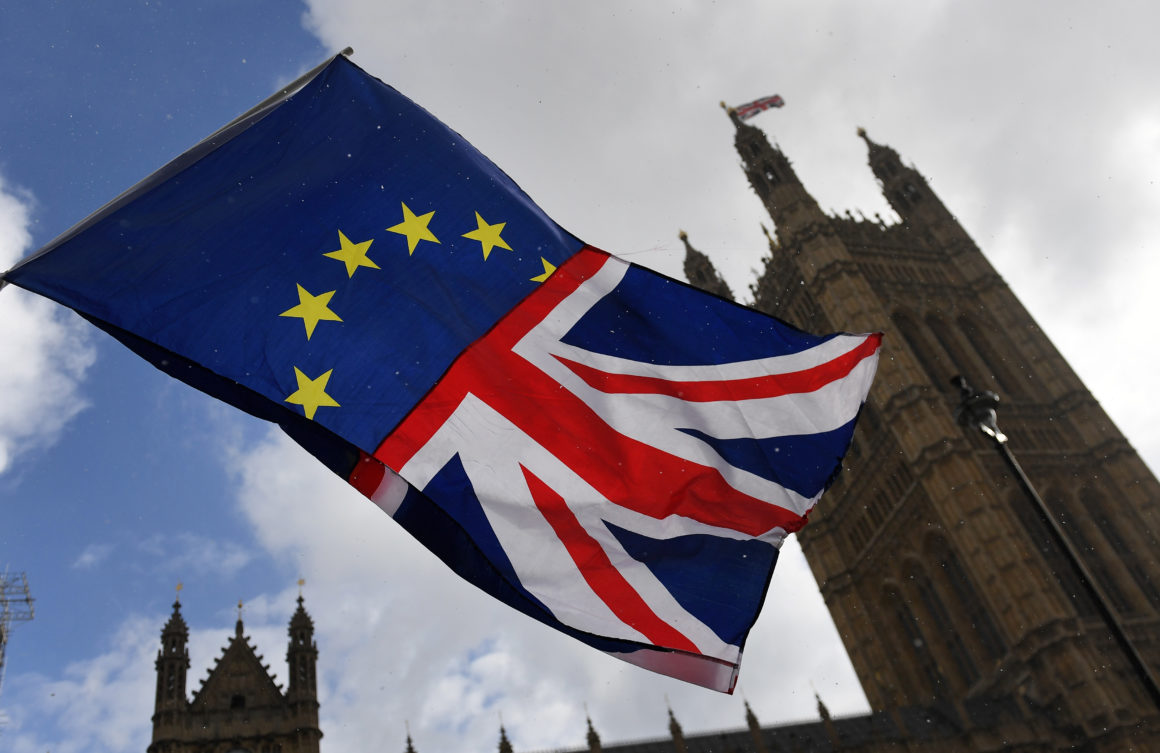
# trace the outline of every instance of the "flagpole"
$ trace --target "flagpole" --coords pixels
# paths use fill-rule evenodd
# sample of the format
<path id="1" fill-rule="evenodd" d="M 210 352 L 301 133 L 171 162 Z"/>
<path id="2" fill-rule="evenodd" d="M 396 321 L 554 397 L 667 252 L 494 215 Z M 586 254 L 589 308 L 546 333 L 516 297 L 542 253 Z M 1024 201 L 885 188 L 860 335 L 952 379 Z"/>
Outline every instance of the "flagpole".
<path id="1" fill-rule="evenodd" d="M 1116 643 L 1123 652 L 1156 706 L 1160 709 L 1160 682 L 1129 637 L 1122 623 L 1111 607 L 1107 593 L 1094 577 L 1034 486 L 1008 446 L 1008 438 L 998 427 L 996 410 L 1000 397 L 990 390 L 974 390 L 962 376 L 956 376 L 950 381 L 960 389 L 961 400 L 955 411 L 955 418 L 961 426 L 978 429 L 991 439 L 1043 521 L 1054 542 L 1079 578 L 1081 586 L 1087 591 Z"/>

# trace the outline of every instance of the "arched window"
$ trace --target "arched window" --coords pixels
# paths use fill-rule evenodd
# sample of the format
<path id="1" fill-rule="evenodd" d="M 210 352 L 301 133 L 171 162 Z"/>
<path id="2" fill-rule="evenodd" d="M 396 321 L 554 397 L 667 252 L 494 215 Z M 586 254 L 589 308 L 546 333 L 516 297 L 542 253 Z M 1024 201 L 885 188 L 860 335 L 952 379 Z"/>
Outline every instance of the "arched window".
<path id="1" fill-rule="evenodd" d="M 920 625 L 927 627 L 923 632 L 933 644 L 932 649 L 942 653 L 944 657 L 955 669 L 960 686 L 965 689 L 974 683 L 980 676 L 974 661 L 962 639 L 962 626 L 954 622 L 944 601 L 925 571 L 915 562 L 908 569 L 908 580 L 921 608 Z"/>
<path id="2" fill-rule="evenodd" d="M 893 312 L 891 318 L 930 380 L 940 391 L 951 391 L 949 379 L 957 373 L 951 359 L 939 344 L 930 338 L 921 325 L 907 312 L 900 310 Z"/>
<path id="3" fill-rule="evenodd" d="M 883 615 L 893 615 L 896 628 L 884 627 L 885 633 L 895 640 L 902 639 L 896 659 L 899 671 L 895 673 L 903 686 L 902 690 L 909 702 L 914 703 L 922 699 L 944 695 L 943 687 L 945 682 L 934 661 L 914 615 L 896 584 L 888 582 L 882 589 Z"/>
<path id="4" fill-rule="evenodd" d="M 1091 616 L 1097 613 L 1096 606 L 1087 590 L 1082 584 L 1070 561 L 1060 547 L 1048 525 L 1030 499 L 1020 490 L 1014 490 L 1008 497 L 1008 503 L 1028 535 L 1028 540 L 1033 549 L 1039 552 L 1053 582 L 1058 584 L 1066 599 L 1080 616 Z"/>
<path id="5" fill-rule="evenodd" d="M 985 602 L 947 541 L 941 535 L 931 535 L 927 544 L 930 560 L 934 563 L 936 576 L 948 587 L 952 603 L 959 613 L 958 617 L 971 627 L 970 634 L 976 639 L 983 656 L 993 660 L 1001 658 L 1005 652 L 1005 644 Z"/>
<path id="6" fill-rule="evenodd" d="M 970 377 L 987 369 L 979 357 L 972 349 L 970 344 L 965 340 L 939 316 L 931 315 L 926 318 L 927 327 L 942 348 L 950 356 L 951 366 L 944 379 L 946 383 L 955 373 Z"/>
<path id="7" fill-rule="evenodd" d="M 957 320 L 959 330 L 978 354 L 985 369 L 980 376 L 989 376 L 1003 397 L 1025 396 L 1024 384 L 1025 378 L 1021 378 L 1020 373 L 1025 373 L 1026 364 L 1012 361 L 1004 354 L 1016 354 L 1020 353 L 1006 339 L 1003 333 L 979 326 L 973 317 L 966 315 L 960 315 Z"/>
<path id="8" fill-rule="evenodd" d="M 1142 543 L 1136 544 L 1132 533 L 1125 533 L 1121 526 L 1125 523 L 1136 530 L 1143 530 L 1143 524 L 1130 506 L 1126 505 L 1115 514 L 1119 521 L 1114 519 L 1102 494 L 1091 487 L 1084 487 L 1079 496 L 1084 509 L 1090 517 L 1091 521 L 1124 565 L 1129 574 L 1149 603 L 1155 608 L 1160 609 L 1160 585 L 1152 578 L 1152 574 L 1144 567 L 1140 552 L 1153 553 L 1150 548 Z"/>

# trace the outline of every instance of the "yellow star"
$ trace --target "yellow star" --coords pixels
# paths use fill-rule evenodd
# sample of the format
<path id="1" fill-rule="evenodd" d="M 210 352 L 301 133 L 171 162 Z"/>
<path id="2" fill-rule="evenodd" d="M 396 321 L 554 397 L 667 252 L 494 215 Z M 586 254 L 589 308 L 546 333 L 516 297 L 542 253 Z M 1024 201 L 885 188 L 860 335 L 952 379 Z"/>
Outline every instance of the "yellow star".
<path id="1" fill-rule="evenodd" d="M 531 281 L 540 282 L 546 281 L 551 274 L 556 270 L 556 266 L 552 264 L 542 257 L 541 258 L 544 270 L 543 273 L 530 279 Z"/>
<path id="2" fill-rule="evenodd" d="M 499 236 L 507 222 L 490 225 L 483 220 L 479 213 L 475 211 L 475 217 L 477 221 L 477 229 L 464 234 L 463 237 L 479 241 L 482 246 L 484 259 L 487 259 L 493 247 L 497 246 L 510 251 L 511 247 Z"/>
<path id="3" fill-rule="evenodd" d="M 402 203 L 404 221 L 389 228 L 386 230 L 407 236 L 409 255 L 413 253 L 419 241 L 426 240 L 436 243 L 441 243 L 428 228 L 428 224 L 433 216 L 434 210 L 418 217 L 414 215 L 406 204 Z"/>
<path id="4" fill-rule="evenodd" d="M 363 266 L 379 270 L 379 266 L 369 259 L 366 254 L 373 240 L 353 244 L 342 232 L 338 231 L 341 249 L 327 253 L 323 256 L 336 259 L 344 262 L 348 273 L 348 278 L 352 277 L 358 267 Z"/>
<path id="5" fill-rule="evenodd" d="M 317 407 L 340 407 L 338 403 L 325 392 L 326 385 L 334 369 L 327 371 L 317 378 L 312 380 L 296 367 L 294 368 L 298 389 L 284 400 L 286 402 L 303 406 L 306 418 L 313 420 Z"/>
<path id="6" fill-rule="evenodd" d="M 335 291 L 326 292 L 314 297 L 299 284 L 297 288 L 300 303 L 278 315 L 285 317 L 295 317 L 302 318 L 305 326 L 307 338 L 309 340 L 319 320 L 336 321 L 343 321 L 340 317 L 327 307 Z"/>

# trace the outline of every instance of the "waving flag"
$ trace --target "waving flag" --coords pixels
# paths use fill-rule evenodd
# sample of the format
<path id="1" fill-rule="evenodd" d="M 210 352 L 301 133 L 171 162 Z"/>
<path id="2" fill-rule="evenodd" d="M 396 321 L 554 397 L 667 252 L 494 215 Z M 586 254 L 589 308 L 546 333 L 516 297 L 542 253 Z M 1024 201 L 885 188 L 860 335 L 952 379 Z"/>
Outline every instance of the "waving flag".
<path id="1" fill-rule="evenodd" d="M 774 95 L 766 97 L 735 107 L 734 109 L 741 120 L 747 120 L 768 109 L 784 107 L 784 99 L 779 95 Z"/>
<path id="2" fill-rule="evenodd" d="M 524 613 L 630 662 L 724 691 L 732 690 L 746 636 L 760 608 L 783 536 L 799 528 L 839 465 L 876 366 L 879 335 L 814 336 L 588 247 L 554 223 L 504 174 L 453 131 L 340 56 L 301 89 L 194 148 L 2 277 L 69 306 L 169 374 L 257 416 L 277 422 L 299 443 L 379 505 L 462 576 Z"/>

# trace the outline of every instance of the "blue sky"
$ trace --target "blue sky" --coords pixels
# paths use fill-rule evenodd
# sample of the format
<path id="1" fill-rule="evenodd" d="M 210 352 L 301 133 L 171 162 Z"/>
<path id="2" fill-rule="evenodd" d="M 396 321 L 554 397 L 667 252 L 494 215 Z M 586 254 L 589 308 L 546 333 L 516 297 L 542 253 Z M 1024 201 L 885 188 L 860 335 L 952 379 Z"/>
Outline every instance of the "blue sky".
<path id="1" fill-rule="evenodd" d="M 1140 348 L 1160 310 L 1152 294 L 1160 227 L 1160 97 L 1153 83 L 1158 61 L 1145 11 L 1130 2 L 1091 12 L 1083 4 L 1057 4 L 1050 15 L 997 3 L 764 3 L 588 3 L 561 11 L 536 2 L 178 2 L 0 2 L 0 266 L 7 267 L 325 57 L 351 44 L 355 62 L 420 102 L 504 168 L 560 223 L 592 244 L 680 277 L 679 228 L 715 260 L 735 291 L 745 291 L 767 248 L 758 223 L 769 221 L 745 184 L 719 100 L 735 103 L 778 92 L 788 104 L 753 121 L 783 147 L 822 206 L 890 215 L 868 169 L 857 125 L 919 167 L 1151 465 L 1160 460 L 1160 430 L 1149 376 L 1158 357 Z M 38 617 L 14 630 L 0 702 L 0 745 L 18 751 L 139 751 L 148 743 L 153 653 L 178 580 L 193 636 L 191 691 L 232 629 L 237 599 L 245 600 L 247 628 L 278 671 L 299 576 L 319 628 L 324 748 L 402 745 L 406 719 L 419 749 L 492 750 L 501 712 L 518 750 L 583 743 L 584 703 L 605 740 L 665 734 L 665 695 L 688 730 L 741 726 L 741 700 L 679 685 L 596 654 L 490 602 L 446 573 L 386 518 L 276 433 L 161 375 L 76 317 L 18 290 L 0 291 L 0 567 L 29 573 Z M 747 651 L 739 688 L 764 722 L 813 716 L 815 686 L 835 712 L 858 712 L 865 704 L 806 569 L 790 543 Z"/>
<path id="2" fill-rule="evenodd" d="M 82 410 L 47 452 L 21 452 L 0 478 L 3 507 L 3 564 L 29 572 L 37 601 L 37 617 L 12 653 L 8 682 L 18 687 L 22 669 L 59 677 L 70 664 L 99 652 L 120 620 L 137 613 L 156 613 L 173 600 L 174 584 L 183 578 L 192 582 L 185 599 L 196 609 L 197 593 L 229 592 L 200 606 L 221 608 L 256 591 L 293 582 L 293 569 L 255 565 L 253 538 L 232 512 L 228 480 L 213 459 L 222 453 L 221 432 L 248 430 L 224 415 L 216 428 L 204 419 L 216 410 L 206 399 L 167 380 L 106 339 L 76 327 L 73 346 L 96 357 L 97 364 L 58 409 L 83 404 L 101 408 Z M 144 3 L 4 3 L 0 58 L 8 106 L 0 114 L 0 174 L 6 187 L 27 201 L 34 246 L 47 241 L 322 57 L 326 48 L 301 25 L 302 8 L 282 3 Z M 184 563 L 167 562 L 175 551 Z"/>

